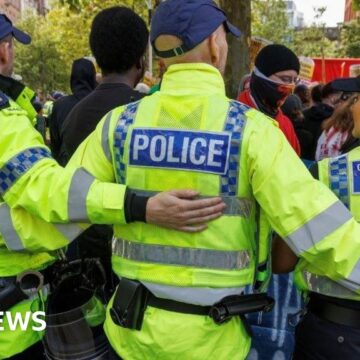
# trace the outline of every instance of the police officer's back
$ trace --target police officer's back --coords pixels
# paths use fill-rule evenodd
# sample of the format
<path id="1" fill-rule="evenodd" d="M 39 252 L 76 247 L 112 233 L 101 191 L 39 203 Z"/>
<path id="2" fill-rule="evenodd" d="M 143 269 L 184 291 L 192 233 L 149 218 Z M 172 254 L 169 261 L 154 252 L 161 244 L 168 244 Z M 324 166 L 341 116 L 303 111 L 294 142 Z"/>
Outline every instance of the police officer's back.
<path id="1" fill-rule="evenodd" d="M 164 76 L 160 91 L 136 103 L 115 109 L 100 122 L 95 133 L 79 148 L 73 160 L 104 179 L 129 184 L 143 193 L 160 191 L 166 188 L 187 185 L 200 190 L 205 196 L 221 195 L 228 206 L 224 216 L 210 224 L 208 229 L 200 236 L 189 236 L 148 225 L 114 227 L 115 238 L 113 245 L 113 269 L 121 279 L 117 293 L 109 305 L 109 312 L 105 325 L 106 333 L 115 351 L 123 358 L 139 359 L 160 357 L 164 359 L 182 358 L 191 359 L 213 358 L 226 359 L 244 359 L 251 343 L 243 323 L 238 316 L 231 317 L 223 308 L 234 295 L 239 313 L 250 311 L 249 302 L 241 302 L 244 286 L 252 284 L 256 276 L 256 201 L 261 206 L 277 233 L 284 237 L 296 253 L 310 263 L 316 262 L 325 275 L 336 280 L 345 278 L 348 274 L 341 266 L 342 261 L 348 258 L 349 252 L 335 254 L 329 250 L 330 243 L 359 235 L 359 228 L 348 212 L 334 195 L 310 176 L 273 121 L 255 110 L 227 98 L 221 73 L 225 68 L 227 49 L 225 30 L 239 34 L 227 21 L 225 16 L 213 1 L 168 0 L 159 6 L 152 25 L 152 42 L 159 56 L 165 58 L 168 68 Z M 98 157 L 107 160 L 107 165 L 97 169 L 92 165 Z M 314 224 L 326 228 L 326 232 L 314 232 Z M 265 299 L 261 297 L 252 303 L 255 309 Z M 334 211 L 339 215 L 335 220 L 331 215 Z M 321 241 L 322 247 L 313 246 Z"/>
<path id="2" fill-rule="evenodd" d="M 30 42 L 30 37 L 13 26 L 10 20 L 4 15 L 0 15 L 0 149 L 0 312 L 6 312 L 14 320 L 22 317 L 25 322 L 33 312 L 43 308 L 43 298 L 39 297 L 37 292 L 49 282 L 45 273 L 48 266 L 56 260 L 56 250 L 65 246 L 84 229 L 76 224 L 76 221 L 92 221 L 96 223 L 111 223 L 131 221 L 154 221 L 172 227 L 180 226 L 185 231 L 198 231 L 205 228 L 203 224 L 207 219 L 200 208 L 210 206 L 204 213 L 219 216 L 223 206 L 217 207 L 220 199 L 213 199 L 189 201 L 184 199 L 191 199 L 198 194 L 191 191 L 183 191 L 157 195 L 150 199 L 144 198 L 134 206 L 135 195 L 122 185 L 106 184 L 94 179 L 89 173 L 80 168 L 62 169 L 51 157 L 49 149 L 44 145 L 40 135 L 34 128 L 35 111 L 30 101 L 35 93 L 11 77 L 14 60 L 13 44 L 14 38 L 25 44 Z M 8 318 L 1 318 L 5 330 L 1 329 L 0 344 L 0 358 L 7 358 L 22 352 L 16 359 L 40 358 L 42 352 L 40 343 L 42 332 L 33 331 L 31 320 L 24 331 L 22 321 L 18 320 L 14 330 L 9 327 Z M 200 215 L 193 226 L 188 224 L 189 220 L 193 221 L 194 214 L 182 216 L 179 212 L 179 204 L 185 213 L 195 208 L 195 216 Z M 142 219 L 133 217 L 132 207 L 142 208 Z M 28 275 L 37 277 L 37 282 L 23 280 L 28 279 Z M 175 215 L 169 223 L 169 215 L 170 211 Z M 45 219 L 56 224 L 46 223 Z M 65 225 L 66 221 L 73 224 Z"/>

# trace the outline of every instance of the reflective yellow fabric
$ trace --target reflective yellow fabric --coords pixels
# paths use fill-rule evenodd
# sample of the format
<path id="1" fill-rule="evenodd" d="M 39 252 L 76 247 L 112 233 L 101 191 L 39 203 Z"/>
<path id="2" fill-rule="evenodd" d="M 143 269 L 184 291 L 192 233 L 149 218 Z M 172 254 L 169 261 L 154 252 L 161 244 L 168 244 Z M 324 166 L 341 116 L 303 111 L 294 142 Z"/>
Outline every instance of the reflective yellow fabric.
<path id="1" fill-rule="evenodd" d="M 246 250 L 250 255 L 250 264 L 242 269 L 221 270 L 217 269 L 216 263 L 205 268 L 185 266 L 142 263 L 114 256 L 113 265 L 115 271 L 118 275 L 163 284 L 183 286 L 238 287 L 251 284 L 254 278 L 255 260 L 254 256 L 255 250 L 255 222 L 254 218 L 255 210 L 253 205 L 250 217 L 232 216 L 225 215 L 219 219 L 209 224 L 209 229 L 197 235 L 177 232 L 143 223 L 137 223 L 115 227 L 115 235 L 129 241 L 136 241 L 146 244 L 160 244 L 169 246 L 194 248 L 227 251 L 237 251 Z M 175 101 L 173 95 L 163 95 L 157 93 L 150 98 L 142 101 L 134 123 L 129 129 L 125 144 L 126 149 L 129 145 L 132 131 L 139 128 L 184 129 L 197 131 L 222 132 L 229 109 L 229 102 L 217 101 L 217 96 L 204 97 L 202 101 L 194 102 L 186 98 Z M 132 166 L 128 165 L 126 175 L 126 185 L 133 189 L 157 191 L 180 188 L 190 188 L 200 190 L 203 196 L 215 196 L 220 195 L 221 179 L 218 175 L 195 171 L 159 169 Z M 249 186 L 245 186 L 246 182 L 246 175 L 239 181 L 244 188 L 235 195 L 239 198 L 251 198 Z M 112 119 L 117 120 L 123 111 L 121 107 L 113 112 Z M 125 151 L 125 163 L 128 163 L 128 151 Z M 148 114 L 154 114 L 149 120 Z M 113 120 L 109 129 L 113 129 Z M 232 230 L 224 233 L 224 229 Z"/>
<path id="2" fill-rule="evenodd" d="M 53 101 L 47 100 L 49 101 L 46 101 L 43 108 L 43 112 L 44 116 L 49 117 L 51 114 L 53 106 Z"/>
<path id="3" fill-rule="evenodd" d="M 4 331 L 0 331 L 0 359 L 7 358 L 19 354 L 42 339 L 43 332 L 37 332 L 32 330 L 32 326 L 38 327 L 39 324 L 33 322 L 31 317 L 26 331 L 23 331 L 18 325 L 15 331 L 10 331 L 6 315 L 4 317 L 1 326 L 4 327 Z M 29 301 L 24 301 L 18 304 L 11 309 L 12 318 L 14 318 L 15 314 L 21 314 L 25 320 L 26 313 L 29 312 L 44 311 L 40 299 L 36 299 Z"/>
<path id="4" fill-rule="evenodd" d="M 56 260 L 56 255 L 44 252 L 33 253 L 27 252 L 11 252 L 7 250 L 4 246 L 0 246 L 0 277 L 15 276 L 22 272 L 26 270 L 33 269 L 40 269 L 45 267 L 50 264 Z"/>
<path id="5" fill-rule="evenodd" d="M 360 300 L 360 282 L 359 278 L 360 262 L 360 253 L 357 246 L 357 238 L 346 238 L 346 241 L 334 242 L 332 251 L 341 258 L 344 269 L 346 271 L 345 282 L 342 276 L 335 277 L 330 279 L 318 270 L 320 266 L 310 265 L 302 260 L 298 263 L 295 273 L 296 286 L 303 291 L 311 291 L 320 293 L 325 295 L 356 300 Z M 360 222 L 360 194 L 356 193 L 354 186 L 354 180 L 356 176 L 357 167 L 360 163 L 360 146 L 346 154 L 335 158 L 328 158 L 318 162 L 318 166 L 319 180 L 333 191 L 346 206 L 348 206 L 355 219 Z M 353 223 L 349 227 L 356 227 Z"/>
<path id="6" fill-rule="evenodd" d="M 237 196 L 256 199 L 270 225 L 297 253 L 309 266 L 332 279 L 345 278 L 354 266 L 354 258 L 350 253 L 360 254 L 360 228 L 346 210 L 342 209 L 343 221 L 327 223 L 337 205 L 337 199 L 324 185 L 314 180 L 288 143 L 274 121 L 255 110 L 245 110 L 246 124 L 242 139 Z M 228 325 L 214 326 L 208 318 L 174 313 L 149 308 L 145 317 L 142 331 L 131 331 L 114 326 L 109 317 L 105 326 L 110 341 L 119 354 L 126 358 L 154 358 L 155 351 L 159 359 L 192 358 L 191 353 L 196 352 L 197 358 L 235 359 L 234 348 L 240 358 L 244 358 L 250 341 L 234 324 L 235 318 Z M 133 131 L 132 126 L 155 126 L 164 129 L 178 126 L 183 129 L 209 129 L 219 132 L 226 117 L 229 101 L 225 95 L 223 80 L 217 70 L 207 64 L 180 64 L 171 66 L 165 74 L 160 91 L 141 101 L 134 125 L 129 125 L 128 131 Z M 200 234 L 183 234 L 149 225 L 133 224 L 128 227 L 115 227 L 115 232 L 118 237 L 126 236 L 129 240 L 146 243 L 216 248 L 237 249 L 242 248 L 255 249 L 254 220 L 253 214 L 248 224 L 242 219 L 235 220 L 224 217 L 210 223 L 208 229 Z M 220 181 L 213 175 L 203 176 L 203 174 L 165 169 L 138 169 L 134 166 L 126 166 L 126 183 L 135 188 L 154 190 L 177 189 L 189 186 L 206 195 L 215 195 Z M 206 289 L 210 278 L 214 279 L 212 287 L 230 286 L 225 272 L 207 273 L 208 277 L 196 278 L 197 270 L 179 266 L 178 270 L 150 263 L 139 264 L 134 261 L 113 257 L 113 268 L 119 275 L 132 276 L 139 280 L 150 279 L 154 282 L 180 288 L 193 279 L 194 283 Z M 106 116 L 99 124 L 95 132 L 86 141 L 73 158 L 74 164 L 83 166 L 97 177 L 107 181 L 113 181 L 117 167 L 114 155 L 108 159 L 103 144 L 104 132 L 112 153 L 114 146 L 114 133 L 118 119 L 124 108 L 119 108 L 112 112 L 109 130 L 104 131 Z M 239 272 L 238 283 L 254 282 L 254 263 L 252 259 L 249 272 Z M 313 225 L 317 223 L 330 231 L 313 232 Z M 125 164 L 127 164 L 129 135 L 125 141 Z M 217 341 L 219 333 L 222 339 L 222 355 L 218 350 L 220 346 Z M 155 280 L 152 272 L 159 276 Z M 185 276 L 178 277 L 183 271 Z"/>
<path id="7" fill-rule="evenodd" d="M 77 169 L 69 167 L 64 169 L 57 165 L 56 161 L 50 158 L 44 158 L 37 162 L 3 193 L 4 200 L 12 207 L 21 206 L 31 213 L 50 222 L 69 222 L 69 190 L 71 186 L 73 176 Z M 46 152 L 50 152 L 44 144 L 40 134 L 34 129 L 25 111 L 20 108 L 16 103 L 10 100 L 10 106 L 0 111 L 0 131 L 1 135 L 0 150 L 0 170 L 6 166 L 7 162 L 26 150 L 35 148 Z M 124 206 L 125 187 L 121 185 L 103 183 L 94 179 L 85 200 L 84 206 L 88 220 L 95 223 L 125 223 L 124 212 Z"/>
<path id="8" fill-rule="evenodd" d="M 155 359 L 168 360 L 178 359 L 195 360 L 203 359 L 216 360 L 244 360 L 250 348 L 250 340 L 238 316 L 222 326 L 216 325 L 210 317 L 189 315 L 166 311 L 156 308 L 148 307 L 145 313 L 145 321 L 141 331 L 125 329 L 114 324 L 108 312 L 113 300 L 110 301 L 104 328 L 111 345 L 123 359 L 140 360 L 151 360 Z"/>
<path id="9" fill-rule="evenodd" d="M 27 270 L 41 270 L 52 264 L 56 259 L 55 253 L 41 252 L 31 252 L 25 251 L 19 252 L 9 251 L 4 244 L 4 240 L 0 233 L 0 278 L 4 277 L 15 276 Z M 5 328 L 0 333 L 0 359 L 20 353 L 37 342 L 41 340 L 42 332 L 36 332 L 32 330 L 33 321 L 31 320 L 26 330 L 23 330 L 18 326 L 15 331 L 11 331 L 8 325 L 6 315 L 1 326 Z M 66 240 L 56 232 L 52 225 L 38 219 L 28 224 L 26 220 L 30 217 L 26 212 L 22 211 L 18 214 L 25 213 L 24 222 L 19 230 L 19 235 L 25 243 L 30 239 L 29 245 L 44 249 L 47 246 L 51 248 L 61 243 L 65 244 Z M 39 300 L 23 301 L 10 309 L 12 314 L 21 313 L 24 318 L 27 312 L 44 311 L 40 306 L 41 302 Z M 22 236 L 27 230 L 31 231 L 26 236 Z M 32 228 L 35 224 L 39 226 L 38 228 Z M 27 227 L 31 223 L 31 227 Z"/>
<path id="10" fill-rule="evenodd" d="M 36 116 L 37 114 L 31 102 L 32 100 L 35 96 L 36 95 L 34 91 L 27 87 L 24 87 L 23 91 L 21 92 L 15 101 L 22 109 L 26 111 L 27 116 L 32 122 L 34 126 L 36 121 Z"/>
<path id="11" fill-rule="evenodd" d="M 347 179 L 347 202 L 350 210 L 356 220 L 360 222 L 360 195 L 354 189 L 354 178 L 358 175 L 354 175 L 354 167 L 359 168 L 360 156 L 360 147 L 357 147 L 345 155 L 343 155 L 347 163 L 346 176 L 347 177 L 343 179 L 344 183 Z M 331 168 L 330 170 L 331 163 L 334 163 L 333 159 L 324 159 L 318 163 L 319 173 L 319 180 L 323 183 L 330 188 L 332 188 L 331 183 L 330 174 Z"/>

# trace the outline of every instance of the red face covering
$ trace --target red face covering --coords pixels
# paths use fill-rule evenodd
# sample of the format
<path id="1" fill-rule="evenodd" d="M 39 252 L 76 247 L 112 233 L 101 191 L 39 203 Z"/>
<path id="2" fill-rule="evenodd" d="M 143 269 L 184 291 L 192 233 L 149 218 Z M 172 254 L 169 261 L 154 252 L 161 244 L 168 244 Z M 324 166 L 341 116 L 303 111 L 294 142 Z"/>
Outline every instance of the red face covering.
<path id="1" fill-rule="evenodd" d="M 275 117 L 277 114 L 281 105 L 282 105 L 288 96 L 293 93 L 296 84 L 283 84 L 275 82 L 265 77 L 260 75 L 259 71 L 255 69 L 251 76 L 250 85 L 250 91 L 260 111 L 266 114 L 271 117 Z"/>

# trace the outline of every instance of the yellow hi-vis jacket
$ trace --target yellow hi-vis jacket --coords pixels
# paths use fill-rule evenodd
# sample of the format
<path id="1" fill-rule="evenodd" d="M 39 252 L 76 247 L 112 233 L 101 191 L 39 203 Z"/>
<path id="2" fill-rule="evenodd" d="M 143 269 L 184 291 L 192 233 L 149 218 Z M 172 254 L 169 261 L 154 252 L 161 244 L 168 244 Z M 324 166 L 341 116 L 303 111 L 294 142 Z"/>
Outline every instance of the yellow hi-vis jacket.
<path id="1" fill-rule="evenodd" d="M 66 246 L 79 235 L 85 226 L 77 225 L 76 221 L 87 221 L 111 223 L 124 223 L 124 203 L 125 185 L 104 184 L 96 180 L 82 168 L 62 170 L 53 159 L 47 147 L 43 144 L 41 136 L 33 128 L 33 120 L 36 114 L 30 102 L 33 92 L 25 87 L 15 100 L 0 92 L 0 129 L 1 133 L 0 146 L 0 202 L 0 220 L 0 283 L 7 277 L 12 277 L 28 270 L 43 270 L 56 259 L 56 250 Z M 32 331 L 32 321 L 24 332 L 18 325 L 15 331 L 10 329 L 5 315 L 1 326 L 5 329 L 0 331 L 0 358 L 3 359 L 21 352 L 41 339 L 41 333 Z M 19 303 L 10 310 L 12 314 L 20 313 L 24 316 L 29 311 L 34 312 L 41 308 L 40 299 L 36 298 Z M 54 223 L 48 223 L 32 214 L 34 214 Z M 0 77 L 0 89 L 4 78 Z M 70 224 L 62 224 L 65 222 L 73 222 Z"/>
<path id="2" fill-rule="evenodd" d="M 38 216 L 46 221 L 62 223 L 67 222 L 85 222 L 107 224 L 118 224 L 125 223 L 124 210 L 124 199 L 126 187 L 121 185 L 103 183 L 97 180 L 84 169 L 80 167 L 62 169 L 51 156 L 50 150 L 45 146 L 40 135 L 33 127 L 27 111 L 19 106 L 5 94 L 0 93 L 0 198 L 11 207 L 21 206 L 34 215 Z"/>
<path id="3" fill-rule="evenodd" d="M 319 273 L 333 279 L 346 279 L 357 260 L 353 253 L 360 254 L 360 228 L 340 201 L 321 183 L 313 179 L 272 120 L 259 112 L 226 97 L 223 79 L 214 67 L 204 64 L 180 64 L 170 66 L 164 77 L 160 91 L 136 103 L 115 109 L 104 117 L 93 134 L 82 144 L 71 161 L 83 167 L 99 179 L 125 184 L 142 193 L 187 187 L 199 190 L 203 196 L 221 196 L 227 204 L 224 216 L 210 223 L 206 231 L 196 234 L 186 234 L 148 224 L 135 223 L 124 226 L 115 226 L 112 263 L 114 271 L 120 276 L 139 280 L 156 296 L 199 305 L 212 305 L 226 296 L 241 293 L 244 287 L 255 281 L 259 245 L 256 241 L 256 202 L 272 227 L 289 245 L 298 256 L 317 267 Z M 235 317 L 228 323 L 218 326 L 207 316 L 189 315 L 147 307 L 141 332 L 116 326 L 108 315 L 104 326 L 112 348 L 124 359 L 245 359 L 250 346 L 250 341 L 239 318 Z M 339 254 L 336 250 L 340 243 L 343 250 Z"/>
<path id="4" fill-rule="evenodd" d="M 21 208 L 11 209 L 4 203 L 0 203 L 0 284 L 9 277 L 13 277 L 25 271 L 34 270 L 42 270 L 53 263 L 57 257 L 56 250 L 66 246 L 71 241 L 75 239 L 82 230 L 80 226 L 73 224 L 54 224 L 48 223 L 30 214 Z M 0 359 L 8 358 L 22 352 L 37 342 L 41 340 L 43 332 L 34 331 L 31 327 L 36 326 L 31 317 L 26 329 L 21 329 L 20 323 L 16 326 L 15 330 L 10 328 L 7 315 L 4 315 L 2 324 L 3 330 L 0 330 Z M 44 305 L 38 294 L 27 300 L 20 302 L 9 310 L 13 319 L 17 316 L 21 316 L 25 320 L 29 313 L 33 313 L 37 311 L 44 311 Z M 15 251 L 7 247 L 7 243 L 15 244 L 15 241 L 25 247 L 27 250 Z M 46 294 L 46 290 L 43 294 L 43 299 Z"/>
<path id="5" fill-rule="evenodd" d="M 347 299 L 360 300 L 359 290 L 360 274 L 360 258 L 355 239 L 349 244 L 340 244 L 336 249 L 336 253 L 341 253 L 344 251 L 348 254 L 349 258 L 344 260 L 344 266 L 347 265 L 349 273 L 345 279 L 340 278 L 336 281 L 320 275 L 312 271 L 314 270 L 301 260 L 297 265 L 295 275 L 296 283 L 300 290 L 305 291 L 310 291 L 329 296 Z M 332 190 L 341 201 L 352 213 L 356 221 L 360 222 L 360 146 L 347 153 L 334 158 L 328 158 L 318 162 L 318 166 L 319 180 Z"/>

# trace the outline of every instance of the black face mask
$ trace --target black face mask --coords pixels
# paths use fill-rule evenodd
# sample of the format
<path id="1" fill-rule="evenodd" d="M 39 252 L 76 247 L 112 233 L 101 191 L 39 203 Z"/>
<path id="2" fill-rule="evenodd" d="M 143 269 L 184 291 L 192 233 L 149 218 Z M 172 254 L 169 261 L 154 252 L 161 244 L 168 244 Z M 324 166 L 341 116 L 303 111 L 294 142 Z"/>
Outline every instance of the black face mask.
<path id="1" fill-rule="evenodd" d="M 280 107 L 287 97 L 293 92 L 294 88 L 294 84 L 280 84 L 265 78 L 259 76 L 252 72 L 250 83 L 250 92 L 255 101 L 257 106 L 260 111 L 273 118 L 278 114 Z"/>

